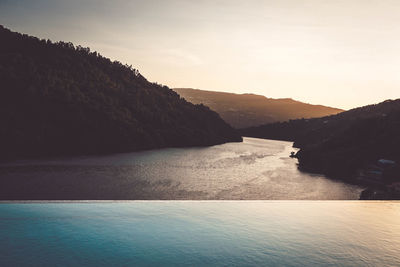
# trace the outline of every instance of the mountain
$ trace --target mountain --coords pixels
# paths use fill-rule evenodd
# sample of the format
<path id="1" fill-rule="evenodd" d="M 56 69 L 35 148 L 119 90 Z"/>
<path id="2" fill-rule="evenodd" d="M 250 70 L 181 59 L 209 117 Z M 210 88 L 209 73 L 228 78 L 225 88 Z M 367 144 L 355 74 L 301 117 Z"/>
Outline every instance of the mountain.
<path id="1" fill-rule="evenodd" d="M 75 46 L 71 43 L 60 42 L 56 43 L 17 33 L 0 26 L 0 144 L 0 158 L 7 159 L 12 158 L 42 156 L 118 152 L 167 147 L 203 146 L 243 140 L 238 133 L 220 118 L 218 114 L 203 105 L 195 105 L 184 100 L 177 93 L 165 86 L 149 82 L 136 70 L 131 67 L 109 59 L 80 46 Z"/>
<path id="2" fill-rule="evenodd" d="M 354 182 L 360 171 L 369 169 L 381 159 L 389 160 L 400 163 L 400 99 L 390 100 L 374 105 L 370 105 L 354 109 L 335 115 L 311 119 L 293 120 L 288 122 L 278 123 L 243 129 L 241 133 L 245 136 L 294 141 L 294 146 L 301 149 L 297 154 L 300 169 L 312 172 L 324 173 L 330 176 Z M 400 169 L 397 165 L 391 172 L 389 182 L 400 181 Z M 382 172 L 382 167 L 377 173 Z"/>
<path id="3" fill-rule="evenodd" d="M 344 110 L 318 105 L 313 105 L 304 103 L 287 98 L 283 99 L 277 99 L 267 98 L 261 95 L 249 94 L 238 94 L 222 92 L 209 91 L 185 88 L 174 88 L 173 90 L 187 100 L 195 104 L 204 104 L 219 113 L 222 118 L 231 125 L 236 128 L 242 128 L 260 125 L 280 121 L 286 121 L 291 119 L 319 117 L 335 114 L 342 112 Z"/>

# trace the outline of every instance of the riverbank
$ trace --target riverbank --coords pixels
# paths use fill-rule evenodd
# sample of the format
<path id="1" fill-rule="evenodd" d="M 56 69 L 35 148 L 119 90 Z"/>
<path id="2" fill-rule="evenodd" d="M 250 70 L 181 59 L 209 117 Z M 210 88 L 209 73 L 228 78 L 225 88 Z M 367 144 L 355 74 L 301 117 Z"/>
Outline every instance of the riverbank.
<path id="1" fill-rule="evenodd" d="M 342 160 L 341 158 L 339 163 L 332 160 L 330 166 L 324 168 L 320 162 L 315 162 L 305 164 L 301 150 L 295 154 L 290 155 L 299 159 L 299 169 L 306 172 L 315 172 L 324 173 L 330 178 L 342 180 L 351 184 L 355 184 L 366 187 L 360 194 L 360 200 L 400 200 L 400 184 L 399 180 L 400 174 L 400 166 L 396 161 L 385 159 L 381 159 L 369 164 L 365 164 L 362 168 L 358 168 L 356 172 L 352 171 L 350 172 L 341 165 Z M 350 171 L 356 167 L 351 167 Z"/>
<path id="2" fill-rule="evenodd" d="M 387 100 L 377 104 L 365 106 L 349 110 L 335 115 L 311 119 L 301 119 L 278 123 L 269 124 L 241 130 L 241 135 L 282 140 L 290 140 L 294 142 L 294 146 L 301 150 L 296 154 L 299 161 L 299 168 L 304 171 L 314 173 L 320 173 L 346 182 L 370 186 L 368 179 L 358 176 L 359 172 L 367 170 L 379 160 L 387 160 L 400 163 L 399 149 L 400 145 L 400 99 L 395 100 Z M 389 180 L 385 179 L 377 181 L 380 187 L 393 187 L 393 183 L 400 182 L 400 170 Z M 384 190 L 390 192 L 389 188 Z"/>

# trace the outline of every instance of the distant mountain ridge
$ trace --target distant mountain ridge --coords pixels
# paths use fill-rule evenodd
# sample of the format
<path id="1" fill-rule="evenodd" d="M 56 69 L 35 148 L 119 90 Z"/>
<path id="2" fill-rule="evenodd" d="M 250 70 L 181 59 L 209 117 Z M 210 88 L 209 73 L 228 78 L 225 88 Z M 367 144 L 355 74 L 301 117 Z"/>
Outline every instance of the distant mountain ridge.
<path id="1" fill-rule="evenodd" d="M 136 70 L 131 67 L 108 59 L 89 49 L 64 42 L 53 43 L 49 40 L 43 40 L 11 31 L 0 25 L 0 159 L 27 157 L 118 152 L 167 147 L 200 146 L 219 144 L 232 141 L 243 140 L 234 129 L 222 120 L 218 114 L 203 105 L 194 105 L 179 97 L 177 93 L 167 87 L 149 82 Z"/>
<path id="2" fill-rule="evenodd" d="M 281 121 L 286 121 L 291 119 L 320 117 L 335 114 L 342 112 L 343 110 L 335 108 L 319 105 L 306 104 L 289 98 L 275 99 L 265 97 L 265 96 L 253 94 L 236 94 L 232 93 L 211 91 L 187 88 L 174 88 L 172 89 L 188 101 L 197 104 L 203 104 L 215 111 L 227 122 L 235 128 L 243 128 Z"/>

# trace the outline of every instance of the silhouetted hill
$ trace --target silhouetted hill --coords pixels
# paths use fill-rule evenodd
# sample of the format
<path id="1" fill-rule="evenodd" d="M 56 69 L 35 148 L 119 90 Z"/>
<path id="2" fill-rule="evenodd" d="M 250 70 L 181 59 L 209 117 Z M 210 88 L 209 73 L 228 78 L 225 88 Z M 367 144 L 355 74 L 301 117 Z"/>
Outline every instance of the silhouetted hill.
<path id="1" fill-rule="evenodd" d="M 86 48 L 63 42 L 56 43 L 13 32 L 0 26 L 0 153 L 0 158 L 53 155 L 102 153 L 128 151 L 166 147 L 199 146 L 218 144 L 230 141 L 241 141 L 241 137 L 213 111 L 203 105 L 194 105 L 186 101 L 168 87 L 149 82 L 133 68 L 116 61 L 112 61 Z"/>
<path id="2" fill-rule="evenodd" d="M 313 105 L 304 103 L 287 98 L 285 99 L 277 99 L 267 98 L 261 95 L 249 94 L 239 94 L 220 92 L 183 88 L 174 88 L 175 91 L 187 100 L 195 104 L 204 104 L 219 113 L 222 118 L 231 125 L 236 128 L 242 128 L 260 125 L 280 121 L 286 121 L 291 119 L 319 117 L 329 115 L 336 114 L 344 110 L 318 105 Z"/>
<path id="3" fill-rule="evenodd" d="M 367 168 L 371 164 L 382 158 L 395 160 L 399 163 L 400 155 L 400 99 L 397 99 L 350 110 L 336 115 L 306 120 L 294 120 L 287 122 L 266 125 L 241 130 L 244 136 L 294 141 L 294 146 L 301 149 L 297 154 L 300 168 L 307 171 L 323 173 L 344 179 L 353 179 L 359 169 Z M 397 178 L 400 182 L 400 171 Z"/>

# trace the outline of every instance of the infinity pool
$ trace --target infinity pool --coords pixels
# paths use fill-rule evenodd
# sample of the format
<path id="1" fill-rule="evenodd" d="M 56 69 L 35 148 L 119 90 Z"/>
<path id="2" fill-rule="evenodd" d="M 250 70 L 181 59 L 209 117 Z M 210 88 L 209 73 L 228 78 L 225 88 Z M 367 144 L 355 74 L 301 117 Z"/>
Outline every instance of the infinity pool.
<path id="1" fill-rule="evenodd" d="M 22 203 L 10 202 L 0 204 L 0 266 L 153 266 L 157 265 L 170 266 L 367 266 L 400 266 L 400 202 L 326 201 L 143 201 L 101 202 L 30 202 Z"/>

